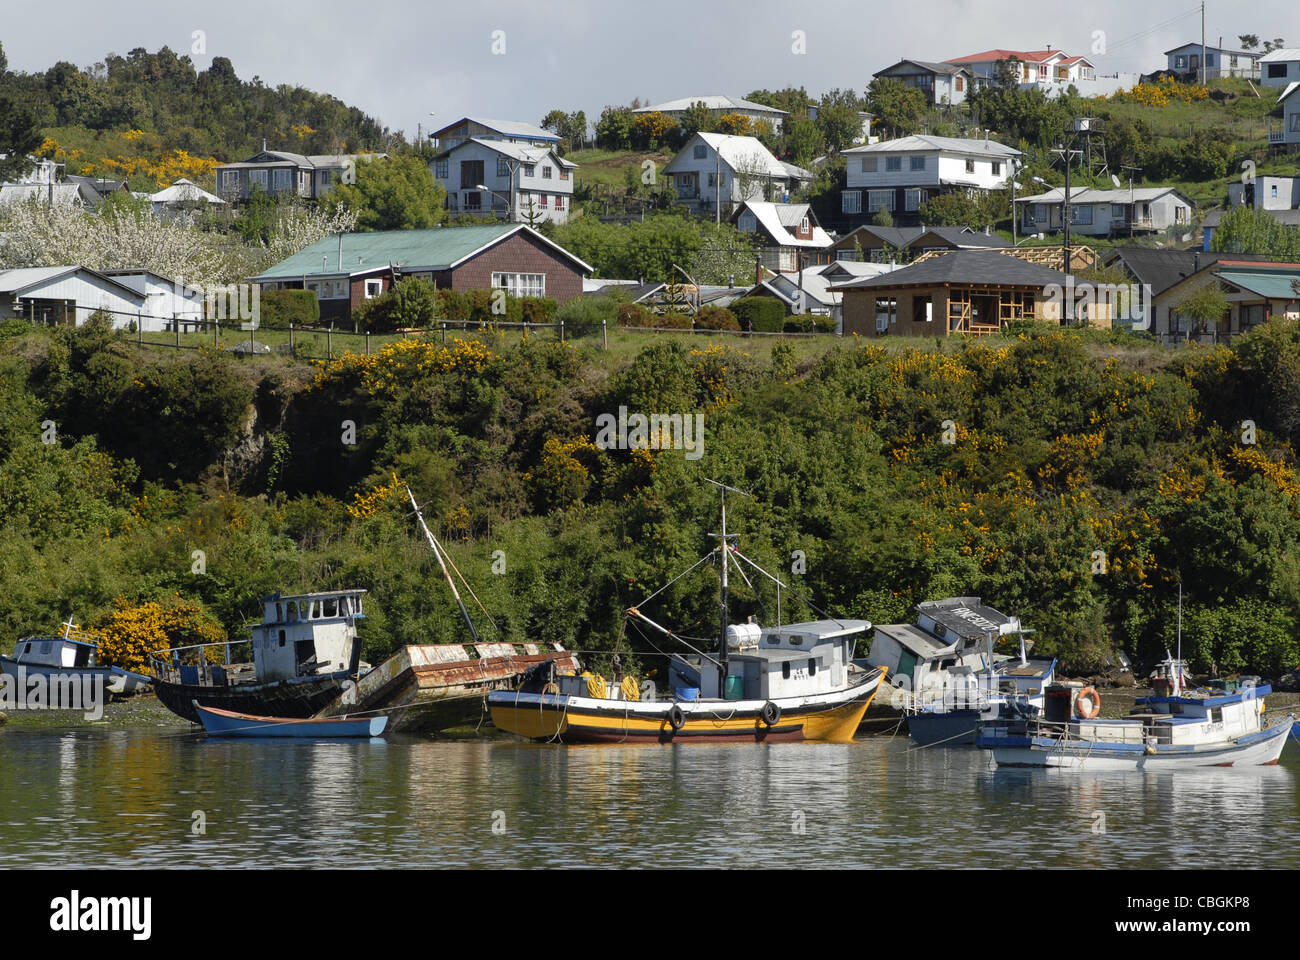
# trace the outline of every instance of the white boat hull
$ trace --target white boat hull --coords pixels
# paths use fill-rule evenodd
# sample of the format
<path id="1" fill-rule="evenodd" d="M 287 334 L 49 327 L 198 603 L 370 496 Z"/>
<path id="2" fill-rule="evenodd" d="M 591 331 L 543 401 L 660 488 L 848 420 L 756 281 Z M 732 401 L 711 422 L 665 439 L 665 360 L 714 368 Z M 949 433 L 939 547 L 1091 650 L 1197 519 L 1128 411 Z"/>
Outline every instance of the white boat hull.
<path id="1" fill-rule="evenodd" d="M 1210 766 L 1248 766 L 1276 764 L 1285 745 L 1291 724 L 1289 720 L 1249 736 L 1228 743 L 1199 745 L 1190 749 L 1174 749 L 1159 745 L 1153 754 L 1141 746 L 1074 741 L 1064 743 L 1046 738 L 1034 738 L 1030 742 L 1005 747 L 981 738 L 980 746 L 990 749 L 998 766 L 1042 767 L 1096 771 L 1119 770 L 1166 770 Z"/>

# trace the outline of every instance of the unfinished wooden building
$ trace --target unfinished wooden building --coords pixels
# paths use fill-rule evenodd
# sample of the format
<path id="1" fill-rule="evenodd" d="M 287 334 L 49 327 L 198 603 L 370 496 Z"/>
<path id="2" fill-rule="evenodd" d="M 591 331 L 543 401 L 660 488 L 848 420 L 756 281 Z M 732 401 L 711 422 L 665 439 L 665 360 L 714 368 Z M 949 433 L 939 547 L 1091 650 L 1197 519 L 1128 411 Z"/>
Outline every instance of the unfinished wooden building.
<path id="1" fill-rule="evenodd" d="M 1024 319 L 1074 323 L 1110 327 L 1112 315 L 1107 304 L 1081 303 L 1070 295 L 1071 290 L 1083 288 L 1062 273 L 1002 252 L 958 251 L 932 257 L 903 269 L 836 286 L 843 294 L 843 333 L 871 337 L 891 335 L 911 336 L 984 335 L 998 333 L 1007 322 Z M 1067 301 L 1078 306 L 1063 310 Z"/>

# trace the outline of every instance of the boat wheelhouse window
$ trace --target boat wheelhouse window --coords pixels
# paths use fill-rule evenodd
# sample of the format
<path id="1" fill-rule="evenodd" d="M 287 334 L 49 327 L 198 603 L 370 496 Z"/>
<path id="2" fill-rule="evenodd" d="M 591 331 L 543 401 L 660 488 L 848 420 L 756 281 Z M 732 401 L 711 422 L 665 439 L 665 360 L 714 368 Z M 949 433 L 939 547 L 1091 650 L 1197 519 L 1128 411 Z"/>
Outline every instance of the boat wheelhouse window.
<path id="1" fill-rule="evenodd" d="M 1210 722 L 1217 723 L 1221 723 L 1223 720 L 1223 713 L 1222 708 L 1210 708 L 1208 712 Z"/>
<path id="2" fill-rule="evenodd" d="M 279 630 L 278 645 L 283 648 L 286 644 L 286 632 L 283 628 Z"/>
<path id="3" fill-rule="evenodd" d="M 793 635 L 789 637 L 789 643 L 792 645 L 801 645 L 803 640 L 802 636 L 797 635 Z"/>
<path id="4" fill-rule="evenodd" d="M 32 651 L 32 645 L 29 641 L 25 646 L 25 654 L 30 654 Z"/>
<path id="5" fill-rule="evenodd" d="M 783 679 L 789 679 L 791 674 L 790 661 L 786 661 L 782 663 L 782 673 Z"/>
<path id="6" fill-rule="evenodd" d="M 320 603 L 314 600 L 310 602 L 309 612 L 306 619 L 315 619 L 319 618 Z"/>
<path id="7" fill-rule="evenodd" d="M 284 617 L 283 604 L 279 602 L 275 603 L 276 616 L 277 622 L 284 622 Z"/>
<path id="8" fill-rule="evenodd" d="M 338 599 L 332 597 L 324 600 L 324 617 L 334 617 L 338 615 Z"/>
<path id="9" fill-rule="evenodd" d="M 808 668 L 809 676 L 811 677 L 816 675 L 817 667 L 817 663 L 815 658 L 809 658 L 808 663 Z"/>
<path id="10" fill-rule="evenodd" d="M 291 622 L 299 620 L 298 613 L 298 606 L 296 601 L 290 601 L 287 606 L 287 620 Z"/>

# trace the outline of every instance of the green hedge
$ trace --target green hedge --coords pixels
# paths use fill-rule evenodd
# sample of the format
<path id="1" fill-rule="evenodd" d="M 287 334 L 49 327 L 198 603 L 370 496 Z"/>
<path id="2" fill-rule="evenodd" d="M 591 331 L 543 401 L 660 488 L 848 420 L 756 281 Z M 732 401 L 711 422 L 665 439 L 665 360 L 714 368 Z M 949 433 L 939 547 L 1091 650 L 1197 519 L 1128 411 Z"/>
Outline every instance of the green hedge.
<path id="1" fill-rule="evenodd" d="M 313 325 L 319 322 L 320 316 L 319 301 L 314 291 L 300 289 L 281 289 L 261 292 L 259 298 L 260 317 L 259 324 L 263 328 L 275 330 L 287 329 L 291 323 L 296 327 Z"/>
<path id="2" fill-rule="evenodd" d="M 695 326 L 700 329 L 723 330 L 740 330 L 741 326 L 735 314 L 731 311 L 725 308 L 714 306 L 700 308 L 695 318 Z"/>
<path id="3" fill-rule="evenodd" d="M 782 332 L 786 313 L 784 303 L 772 297 L 750 296 L 734 301 L 729 308 L 744 329 L 746 320 L 752 322 L 752 330 L 759 332 Z"/>

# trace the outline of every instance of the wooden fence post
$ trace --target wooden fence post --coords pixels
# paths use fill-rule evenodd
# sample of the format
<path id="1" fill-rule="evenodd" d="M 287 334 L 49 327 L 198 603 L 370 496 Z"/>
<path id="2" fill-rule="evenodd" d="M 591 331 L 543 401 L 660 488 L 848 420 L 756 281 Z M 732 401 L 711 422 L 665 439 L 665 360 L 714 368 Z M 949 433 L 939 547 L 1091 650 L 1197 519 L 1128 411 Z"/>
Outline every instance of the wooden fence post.
<path id="1" fill-rule="evenodd" d="M 292 356 L 294 349 L 294 328 L 292 322 L 289 325 L 289 343 L 290 353 Z"/>
<path id="2" fill-rule="evenodd" d="M 603 349 L 608 350 L 607 327 L 607 319 L 602 319 L 602 335 Z"/>

